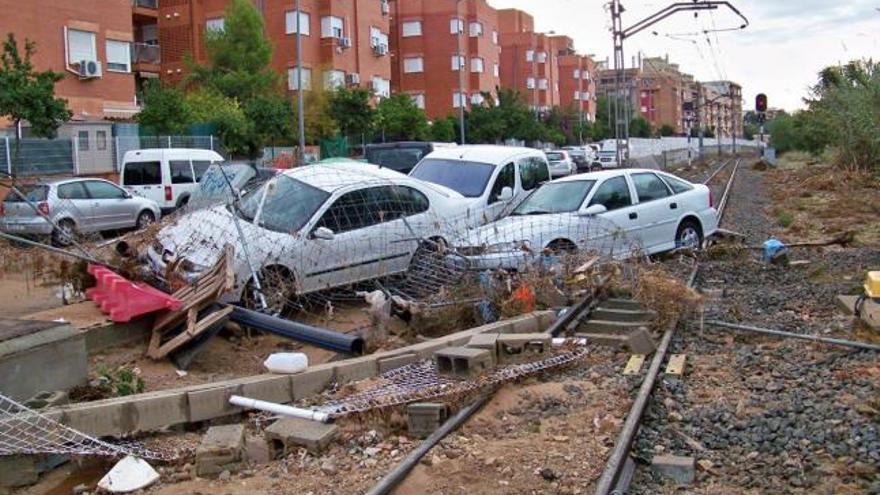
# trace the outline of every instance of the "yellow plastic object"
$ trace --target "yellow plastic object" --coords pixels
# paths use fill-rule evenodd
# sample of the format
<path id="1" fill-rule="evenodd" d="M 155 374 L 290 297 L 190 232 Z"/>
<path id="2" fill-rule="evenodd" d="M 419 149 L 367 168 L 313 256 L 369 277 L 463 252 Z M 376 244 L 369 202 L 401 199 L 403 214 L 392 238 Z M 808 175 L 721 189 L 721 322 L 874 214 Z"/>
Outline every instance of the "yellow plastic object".
<path id="1" fill-rule="evenodd" d="M 866 281 L 864 286 L 864 290 L 867 297 L 873 299 L 880 299 L 880 271 L 872 271 L 867 273 Z"/>

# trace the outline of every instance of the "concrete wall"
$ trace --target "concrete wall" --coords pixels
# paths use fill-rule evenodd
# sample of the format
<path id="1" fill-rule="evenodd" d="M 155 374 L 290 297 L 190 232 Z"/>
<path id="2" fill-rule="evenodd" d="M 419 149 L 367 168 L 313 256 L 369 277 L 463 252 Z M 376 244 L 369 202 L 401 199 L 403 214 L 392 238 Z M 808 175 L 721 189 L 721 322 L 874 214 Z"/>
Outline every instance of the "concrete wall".
<path id="1" fill-rule="evenodd" d="M 42 391 L 66 390 L 75 386 L 84 385 L 87 381 L 88 371 L 85 335 L 68 325 L 63 325 L 0 342 L 0 393 L 18 401 L 24 401 Z"/>

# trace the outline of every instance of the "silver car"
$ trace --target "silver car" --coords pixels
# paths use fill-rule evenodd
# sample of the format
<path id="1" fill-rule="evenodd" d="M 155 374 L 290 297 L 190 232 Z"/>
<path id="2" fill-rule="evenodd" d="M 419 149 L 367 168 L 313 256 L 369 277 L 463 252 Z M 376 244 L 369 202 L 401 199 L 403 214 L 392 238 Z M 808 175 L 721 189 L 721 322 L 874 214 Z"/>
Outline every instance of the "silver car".
<path id="1" fill-rule="evenodd" d="M 76 234 L 133 228 L 142 228 L 158 220 L 161 215 L 160 207 L 152 200 L 134 196 L 111 182 L 102 179 L 88 178 L 77 178 L 17 186 L 24 199 L 13 191 L 8 191 L 0 207 L 0 231 L 18 235 L 49 235 L 57 245 L 69 245 Z"/>
<path id="2" fill-rule="evenodd" d="M 566 176 L 577 173 L 577 168 L 567 151 L 561 150 L 553 150 L 551 151 L 546 151 L 545 154 L 549 164 L 551 178 L 556 178 Z"/>

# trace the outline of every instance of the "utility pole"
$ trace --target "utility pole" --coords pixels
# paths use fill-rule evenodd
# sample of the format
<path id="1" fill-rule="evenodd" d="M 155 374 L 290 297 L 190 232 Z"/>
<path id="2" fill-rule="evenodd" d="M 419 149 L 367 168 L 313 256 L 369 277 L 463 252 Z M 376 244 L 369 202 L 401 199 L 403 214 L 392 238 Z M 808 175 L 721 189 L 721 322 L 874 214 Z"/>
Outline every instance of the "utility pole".
<path id="1" fill-rule="evenodd" d="M 462 41 L 465 28 L 465 24 L 468 24 L 467 20 L 467 0 L 464 0 L 465 4 L 465 17 L 459 17 L 458 41 L 459 61 L 459 109 L 460 131 L 460 139 L 462 145 L 466 144 L 465 117 L 465 106 L 467 100 L 464 95 L 465 77 L 465 67 L 467 64 L 467 59 Z M 456 6 L 463 1 L 459 0 Z"/>
<path id="2" fill-rule="evenodd" d="M 704 150 L 704 131 L 702 111 L 702 85 L 698 81 L 697 86 L 696 113 L 696 117 L 698 129 L 698 147 L 699 151 L 698 155 L 701 160 L 703 158 Z"/>
<path id="3" fill-rule="evenodd" d="M 296 59 L 297 67 L 296 71 L 297 83 L 298 114 L 299 142 L 297 161 L 300 165 L 305 164 L 305 153 L 304 149 L 305 143 L 304 96 L 302 74 L 301 18 L 300 7 L 300 0 L 295 0 L 296 24 L 297 31 L 296 36 Z"/>
<path id="4" fill-rule="evenodd" d="M 718 154 L 720 158 L 722 155 L 722 113 L 720 109 L 720 103 L 716 109 L 716 130 L 715 134 Z"/>

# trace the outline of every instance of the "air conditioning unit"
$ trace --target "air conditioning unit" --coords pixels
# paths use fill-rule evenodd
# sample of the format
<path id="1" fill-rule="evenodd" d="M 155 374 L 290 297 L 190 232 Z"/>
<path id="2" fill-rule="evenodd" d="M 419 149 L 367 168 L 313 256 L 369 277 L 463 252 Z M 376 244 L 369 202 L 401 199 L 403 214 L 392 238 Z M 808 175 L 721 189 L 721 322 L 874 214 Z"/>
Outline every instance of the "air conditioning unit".
<path id="1" fill-rule="evenodd" d="M 356 73 L 351 73 L 346 76 L 347 78 L 347 83 L 350 85 L 359 85 L 360 83 L 360 74 Z"/>
<path id="2" fill-rule="evenodd" d="M 388 54 L 388 45 L 382 44 L 378 44 L 374 46 L 373 47 L 374 53 L 378 56 L 384 56 Z"/>
<path id="3" fill-rule="evenodd" d="M 389 4 L 387 0 L 380 0 L 380 6 L 382 15 L 388 15 L 390 11 Z"/>
<path id="4" fill-rule="evenodd" d="M 347 37 L 342 37 L 340 38 L 339 39 L 339 46 L 342 48 L 350 48 L 352 47 L 352 43 L 351 38 Z"/>
<path id="5" fill-rule="evenodd" d="M 101 62 L 92 60 L 81 60 L 79 63 L 78 72 L 80 79 L 100 78 L 102 75 L 102 67 Z"/>

